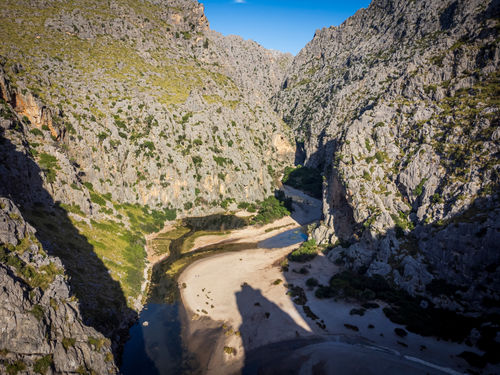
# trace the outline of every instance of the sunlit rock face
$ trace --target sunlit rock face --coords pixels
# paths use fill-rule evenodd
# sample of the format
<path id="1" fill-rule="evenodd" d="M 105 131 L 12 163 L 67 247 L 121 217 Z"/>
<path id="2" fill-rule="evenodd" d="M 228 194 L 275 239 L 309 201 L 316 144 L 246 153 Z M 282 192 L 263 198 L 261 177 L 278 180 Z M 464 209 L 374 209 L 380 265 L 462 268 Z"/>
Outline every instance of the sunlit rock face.
<path id="1" fill-rule="evenodd" d="M 223 200 L 249 201 L 263 198 L 273 192 L 273 172 L 291 162 L 294 154 L 288 129 L 270 107 L 268 99 L 277 89 L 293 56 L 265 49 L 256 43 L 234 36 L 225 37 L 210 29 L 201 4 L 192 1 L 110 2 L 89 1 L 84 3 L 9 1 L 2 10 L 1 34 L 7 37 L 0 50 L 2 68 L 1 89 L 3 98 L 23 122 L 28 142 L 39 145 L 37 150 L 68 160 L 77 167 L 75 172 L 63 167 L 52 183 L 58 200 L 70 204 L 73 199 L 70 187 L 73 182 L 84 192 L 83 182 L 89 182 L 98 193 L 111 193 L 114 200 L 153 206 L 168 206 L 183 209 L 184 204 L 196 202 L 193 212 L 200 213 L 218 206 Z M 29 132 L 36 127 L 43 133 Z M 74 202 L 85 206 L 80 198 Z"/>
<path id="2" fill-rule="evenodd" d="M 3 1 L 0 11 L 0 143 L 0 195 L 10 202 L 0 214 L 19 216 L 19 222 L 6 219 L 0 223 L 2 254 L 0 262 L 3 291 L 1 318 L 6 329 L 0 338 L 0 373 L 18 361 L 29 373 L 47 368 L 58 373 L 113 373 L 129 327 L 144 296 L 145 244 L 144 235 L 161 229 L 164 221 L 179 215 L 203 215 L 236 207 L 237 203 L 258 201 L 273 194 L 280 171 L 294 161 L 293 135 L 268 102 L 278 87 L 293 56 L 265 49 L 256 43 L 235 36 L 225 37 L 210 29 L 202 5 L 195 1 L 9 1 Z M 51 263 L 57 265 L 57 273 L 41 287 L 35 282 Z M 38 241 L 35 249 L 27 242 L 17 247 L 24 237 Z"/>
<path id="3" fill-rule="evenodd" d="M 299 141 L 304 142 L 305 165 L 320 168 L 324 175 L 323 203 L 324 219 L 313 235 L 319 242 L 345 245 L 335 247 L 329 255 L 333 260 L 372 274 L 382 274 L 412 293 L 425 293 L 427 284 L 434 279 L 442 279 L 464 289 L 456 296 L 435 296 L 436 301 L 457 309 L 479 306 L 484 299 L 498 301 L 500 274 L 498 186 L 499 182 L 498 79 L 498 3 L 494 1 L 376 1 L 338 26 L 318 30 L 312 41 L 301 50 L 288 70 L 280 90 L 272 99 L 275 108 L 295 131 Z"/>

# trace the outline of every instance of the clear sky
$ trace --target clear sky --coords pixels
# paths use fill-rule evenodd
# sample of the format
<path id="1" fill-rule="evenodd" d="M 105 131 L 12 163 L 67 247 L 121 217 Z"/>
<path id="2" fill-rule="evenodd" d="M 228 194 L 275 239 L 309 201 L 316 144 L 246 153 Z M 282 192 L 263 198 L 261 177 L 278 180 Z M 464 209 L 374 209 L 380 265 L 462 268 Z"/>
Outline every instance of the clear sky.
<path id="1" fill-rule="evenodd" d="M 371 0 L 235 0 L 199 0 L 205 7 L 205 13 L 210 23 L 211 29 L 220 32 L 225 35 L 233 34 L 238 35 L 246 39 L 252 39 L 267 48 L 297 54 L 314 35 L 315 30 L 324 27 L 340 25 L 345 19 L 352 15 L 360 8 L 366 8 Z"/>

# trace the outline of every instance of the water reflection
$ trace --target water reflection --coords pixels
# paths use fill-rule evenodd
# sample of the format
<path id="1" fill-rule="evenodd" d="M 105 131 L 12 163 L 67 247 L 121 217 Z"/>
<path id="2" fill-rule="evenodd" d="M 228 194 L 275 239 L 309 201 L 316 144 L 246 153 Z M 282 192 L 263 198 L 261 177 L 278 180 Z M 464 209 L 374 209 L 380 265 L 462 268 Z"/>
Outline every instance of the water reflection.
<path id="1" fill-rule="evenodd" d="M 246 220 L 232 215 L 223 215 L 217 214 L 204 217 L 192 217 L 183 219 L 182 224 L 191 230 L 170 243 L 169 257 L 153 267 L 150 293 L 148 297 L 148 303 L 141 312 L 138 321 L 129 331 L 130 337 L 125 345 L 121 370 L 122 375 L 136 375 L 191 374 L 196 366 L 191 361 L 188 353 L 183 349 L 181 337 L 181 323 L 179 317 L 178 289 L 176 279 L 176 275 L 168 277 L 167 272 L 175 261 L 186 258 L 186 262 L 180 267 L 178 272 L 195 259 L 197 254 L 182 254 L 181 250 L 184 242 L 198 231 L 224 231 L 243 227 L 248 224 Z"/>
<path id="2" fill-rule="evenodd" d="M 195 252 L 182 254 L 181 250 L 183 242 L 198 231 L 224 231 L 243 227 L 248 223 L 243 219 L 229 215 L 214 215 L 206 217 L 183 219 L 183 224 L 188 227 L 190 231 L 172 242 L 170 246 L 170 256 L 153 267 L 149 298 L 148 303 L 140 314 L 138 322 L 130 330 L 130 337 L 125 346 L 121 371 L 123 375 L 136 375 L 191 374 L 197 371 L 197 364 L 183 348 L 181 337 L 181 322 L 179 318 L 179 309 L 177 276 L 184 268 L 195 260 L 212 254 L 229 251 L 237 251 L 257 248 L 282 248 L 308 240 L 307 236 L 301 228 L 290 229 L 258 243 L 228 243 L 210 246 Z M 177 270 L 172 275 L 166 273 L 173 268 Z"/>
<path id="3" fill-rule="evenodd" d="M 281 248 L 286 247 L 300 243 L 307 240 L 307 235 L 302 228 L 294 228 L 281 233 L 262 241 L 258 243 L 258 248 Z"/>
<path id="4" fill-rule="evenodd" d="M 182 346 L 180 334 L 181 326 L 178 317 L 178 303 L 172 304 L 155 304 L 151 303 L 146 305 L 141 313 L 138 321 L 130 330 L 130 338 L 127 342 L 124 348 L 123 361 L 121 368 L 121 373 L 125 375 L 134 375 L 138 374 L 143 375 L 178 374 L 183 373 L 182 350 Z"/>

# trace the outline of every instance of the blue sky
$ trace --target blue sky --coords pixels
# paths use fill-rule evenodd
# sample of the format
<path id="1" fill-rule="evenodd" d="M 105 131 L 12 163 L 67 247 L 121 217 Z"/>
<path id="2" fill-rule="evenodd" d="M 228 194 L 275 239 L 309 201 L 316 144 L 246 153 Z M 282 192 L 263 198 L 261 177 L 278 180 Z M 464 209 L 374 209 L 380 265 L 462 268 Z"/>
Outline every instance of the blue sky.
<path id="1" fill-rule="evenodd" d="M 213 30 L 220 32 L 225 35 L 232 34 L 239 35 L 246 39 L 252 39 L 269 49 L 274 49 L 295 54 L 311 40 L 316 29 L 329 26 L 341 24 L 345 19 L 352 15 L 360 8 L 366 8 L 371 0 L 305 0 L 301 1 L 297 0 L 199 0 L 205 7 L 205 13 Z"/>

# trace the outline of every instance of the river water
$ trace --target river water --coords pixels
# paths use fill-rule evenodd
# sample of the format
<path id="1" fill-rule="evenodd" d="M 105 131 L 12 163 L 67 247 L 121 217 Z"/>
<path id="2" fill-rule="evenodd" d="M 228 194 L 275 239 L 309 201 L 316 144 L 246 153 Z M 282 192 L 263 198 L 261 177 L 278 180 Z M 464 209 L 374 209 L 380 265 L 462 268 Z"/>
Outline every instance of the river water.
<path id="1" fill-rule="evenodd" d="M 264 248 L 281 248 L 302 242 L 308 238 L 302 229 L 291 229 L 258 243 L 249 243 L 227 244 L 212 246 L 203 250 L 182 254 L 183 243 L 199 231 L 224 232 L 228 230 L 240 228 L 247 225 L 247 221 L 238 217 L 229 215 L 213 215 L 205 217 L 184 219 L 184 224 L 191 230 L 177 239 L 173 240 L 170 245 L 170 253 L 168 258 L 153 268 L 150 292 L 147 302 L 140 314 L 138 320 L 131 328 L 129 332 L 130 336 L 124 347 L 121 373 L 125 375 L 160 375 L 167 374 L 171 375 L 190 374 L 200 372 L 195 361 L 195 356 L 184 349 L 181 337 L 182 325 L 180 317 L 181 305 L 176 279 L 180 272 L 175 277 L 166 275 L 168 271 L 182 262 L 182 269 L 199 258 L 226 251 L 237 251 L 259 247 Z"/>

